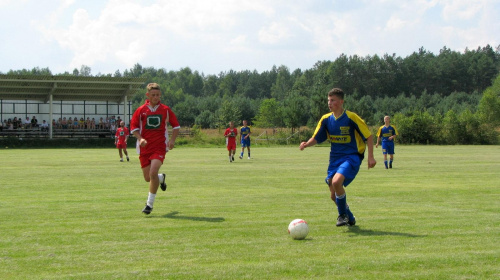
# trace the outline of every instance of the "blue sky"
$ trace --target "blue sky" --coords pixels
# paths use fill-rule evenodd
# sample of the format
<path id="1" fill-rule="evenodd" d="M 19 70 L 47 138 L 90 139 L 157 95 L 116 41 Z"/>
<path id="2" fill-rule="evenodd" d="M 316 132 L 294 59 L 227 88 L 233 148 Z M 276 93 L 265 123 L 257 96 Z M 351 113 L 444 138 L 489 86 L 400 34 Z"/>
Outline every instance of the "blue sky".
<path id="1" fill-rule="evenodd" d="M 35 67 L 48 68 L 55 74 L 78 69 L 83 65 L 89 66 L 94 74 L 105 74 L 132 68 L 137 62 L 144 67 L 164 68 L 169 71 L 187 67 L 204 74 L 217 74 L 221 72 L 248 70 L 266 71 L 275 66 L 285 65 L 291 70 L 312 68 L 317 61 L 334 60 L 341 54 L 365 56 L 372 55 L 395 54 L 403 58 L 422 47 L 436 54 L 445 46 L 453 50 L 462 52 L 467 48 L 472 49 L 489 44 L 495 49 L 500 43 L 500 0 L 387 0 L 357 1 L 333 0 L 329 1 L 311 0 L 141 0 L 0 0 L 0 72 L 5 73 L 10 70 L 31 69 Z"/>

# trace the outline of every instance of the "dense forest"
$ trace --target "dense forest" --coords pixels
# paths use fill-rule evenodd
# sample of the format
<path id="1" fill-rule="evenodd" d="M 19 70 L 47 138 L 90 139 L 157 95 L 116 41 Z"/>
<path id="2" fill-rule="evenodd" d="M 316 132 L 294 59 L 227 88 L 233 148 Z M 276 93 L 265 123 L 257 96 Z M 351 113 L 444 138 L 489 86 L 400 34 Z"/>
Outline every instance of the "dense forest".
<path id="1" fill-rule="evenodd" d="M 342 54 L 333 61 L 318 61 L 310 70 L 292 69 L 282 65 L 260 73 L 255 70 L 221 72 L 217 75 L 205 75 L 186 67 L 177 71 L 144 67 L 137 63 L 133 68 L 111 74 L 98 74 L 94 76 L 125 77 L 142 77 L 149 81 L 161 84 L 164 96 L 163 101 L 173 109 L 184 127 L 214 128 L 224 126 L 231 120 L 241 123 L 244 118 L 257 127 L 284 127 L 293 129 L 305 126 L 313 127 L 321 116 L 328 112 L 326 97 L 329 90 L 334 87 L 341 87 L 346 94 L 345 108 L 359 114 L 370 126 L 377 127 L 383 124 L 383 115 L 391 115 L 401 134 L 400 141 L 406 143 L 475 144 L 492 144 L 498 141 L 497 135 L 500 86 L 500 45 L 495 49 L 488 45 L 473 50 L 467 49 L 463 52 L 453 51 L 444 46 L 437 55 L 422 48 L 406 57 L 385 54 L 381 57 L 377 55 L 362 57 L 355 55 L 349 56 Z M 6 74 L 22 74 L 53 75 L 48 68 L 12 71 Z M 71 73 L 67 72 L 59 75 L 92 76 L 90 67 L 82 66 L 80 70 L 76 69 Z M 134 109 L 144 102 L 144 89 L 132 98 Z"/>

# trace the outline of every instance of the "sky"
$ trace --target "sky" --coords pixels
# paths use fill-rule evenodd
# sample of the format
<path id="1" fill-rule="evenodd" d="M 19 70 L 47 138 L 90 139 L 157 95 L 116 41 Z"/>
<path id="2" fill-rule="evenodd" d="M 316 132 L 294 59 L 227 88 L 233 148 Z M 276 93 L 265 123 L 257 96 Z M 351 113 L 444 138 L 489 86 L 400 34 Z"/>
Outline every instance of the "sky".
<path id="1" fill-rule="evenodd" d="M 319 61 L 334 60 L 342 54 L 368 56 L 389 54 L 404 57 L 423 48 L 437 55 L 443 47 L 459 52 L 489 45 L 496 49 L 500 44 L 500 0 L 275 0 L 29 0 L 0 0 L 0 73 L 16 70 L 39 68 L 49 68 L 54 75 L 79 69 L 84 65 L 90 67 L 92 75 L 109 74 L 133 68 L 137 63 L 144 67 L 177 71 L 186 67 L 205 75 L 216 75 L 222 72 L 248 70 L 261 72 L 271 70 L 273 66 L 286 66 L 292 71 L 299 68 L 303 70 L 311 69 Z"/>

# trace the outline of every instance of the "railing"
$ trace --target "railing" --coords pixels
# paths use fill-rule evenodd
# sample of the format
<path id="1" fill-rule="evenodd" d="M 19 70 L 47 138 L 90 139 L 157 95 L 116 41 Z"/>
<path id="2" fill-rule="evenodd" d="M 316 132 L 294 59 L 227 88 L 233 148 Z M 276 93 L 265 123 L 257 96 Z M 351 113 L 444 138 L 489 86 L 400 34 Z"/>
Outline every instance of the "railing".
<path id="1" fill-rule="evenodd" d="M 52 135 L 53 138 L 115 138 L 115 132 L 113 132 L 108 129 L 54 129 Z M 10 130 L 4 129 L 0 131 L 0 138 L 5 137 L 30 138 L 49 138 L 49 132 L 46 130 L 42 130 L 39 128 L 34 128 L 32 129 L 20 129 Z M 191 136 L 192 132 L 188 129 L 186 130 L 182 130 L 179 132 L 179 136 Z"/>

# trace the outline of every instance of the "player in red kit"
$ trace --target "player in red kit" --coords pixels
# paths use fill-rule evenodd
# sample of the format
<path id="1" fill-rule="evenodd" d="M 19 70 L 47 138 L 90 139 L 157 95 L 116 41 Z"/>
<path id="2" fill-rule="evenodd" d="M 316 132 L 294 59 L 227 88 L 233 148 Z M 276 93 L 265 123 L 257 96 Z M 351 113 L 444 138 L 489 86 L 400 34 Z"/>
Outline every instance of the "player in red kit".
<path id="1" fill-rule="evenodd" d="M 153 209 L 154 201 L 159 185 L 164 192 L 167 186 L 165 182 L 165 174 L 159 174 L 159 170 L 168 151 L 174 148 L 175 140 L 179 132 L 180 126 L 176 116 L 170 108 L 160 102 L 161 92 L 159 85 L 156 83 L 151 83 L 147 85 L 147 90 L 146 94 L 147 98 L 146 102 L 134 112 L 131 122 L 131 132 L 137 139 L 137 149 L 145 181 L 149 183 L 149 193 L 145 208 L 141 211 L 145 214 L 150 214 Z M 169 139 L 168 131 L 168 123 L 174 129 Z"/>
<path id="2" fill-rule="evenodd" d="M 234 126 L 234 122 L 231 121 L 229 124 L 229 128 L 227 128 L 224 134 L 226 138 L 226 144 L 229 154 L 229 161 L 232 162 L 234 161 L 234 157 L 236 148 L 236 137 L 238 133 L 236 132 L 238 131 Z"/>
<path id="3" fill-rule="evenodd" d="M 120 123 L 120 127 L 116 130 L 115 139 L 115 145 L 118 149 L 120 158 L 120 162 L 124 162 L 123 158 L 122 149 L 127 159 L 128 162 L 129 160 L 127 149 L 127 142 L 129 135 L 129 131 L 127 127 L 125 127 L 125 123 L 126 122 L 122 121 Z"/>

